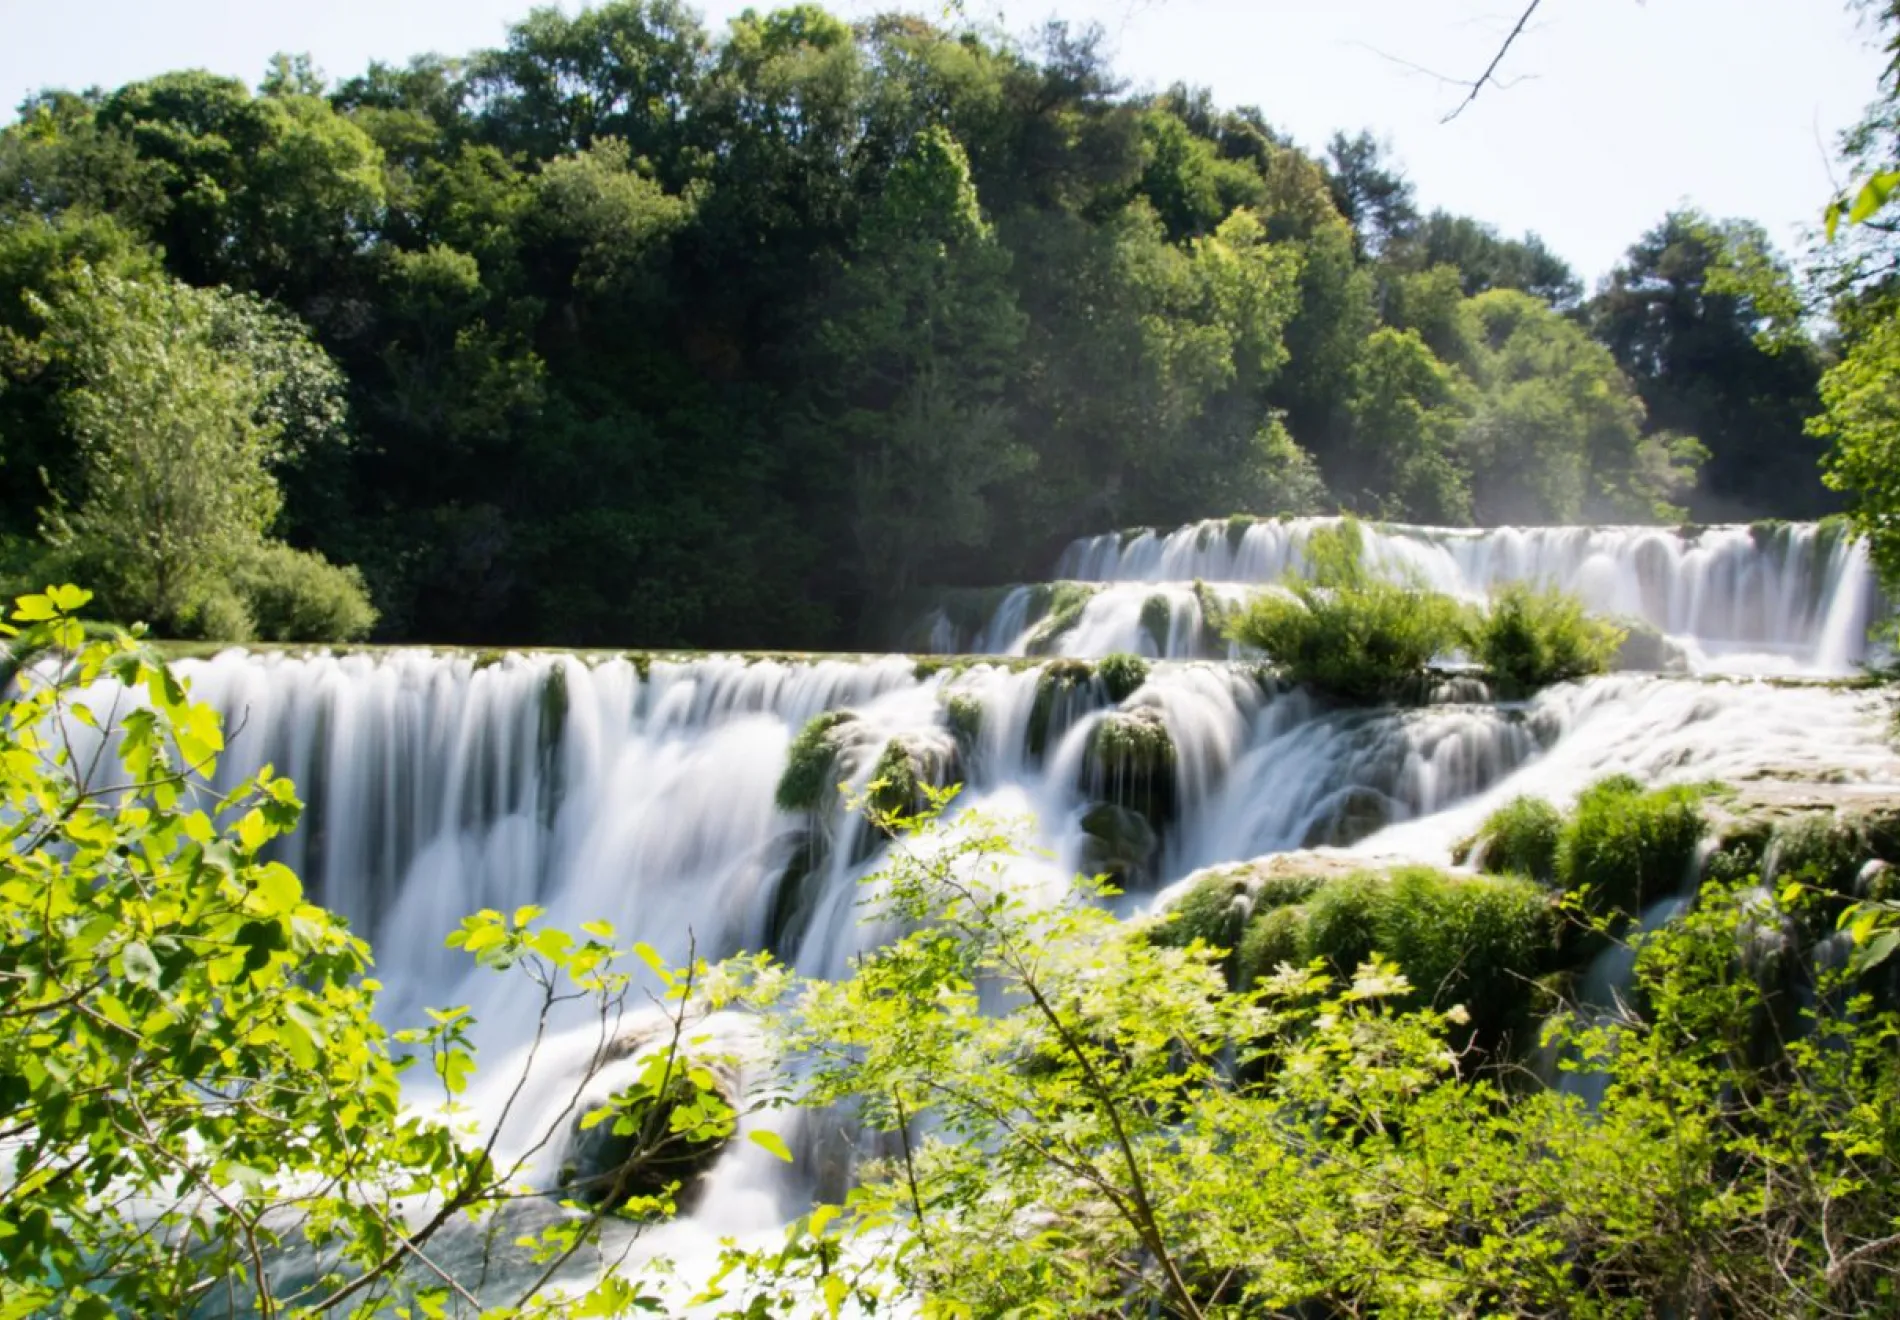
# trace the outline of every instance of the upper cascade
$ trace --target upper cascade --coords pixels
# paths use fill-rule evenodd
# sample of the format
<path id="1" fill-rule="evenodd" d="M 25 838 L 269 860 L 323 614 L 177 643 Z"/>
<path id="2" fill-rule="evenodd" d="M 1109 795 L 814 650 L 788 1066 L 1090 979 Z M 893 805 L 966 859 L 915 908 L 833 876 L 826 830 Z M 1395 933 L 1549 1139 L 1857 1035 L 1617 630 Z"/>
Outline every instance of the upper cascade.
<path id="1" fill-rule="evenodd" d="M 1878 591 L 1865 546 L 1836 519 L 1817 523 L 1770 522 L 1699 527 L 1612 526 L 1457 528 L 1365 523 L 1364 548 L 1374 570 L 1466 599 L 1481 600 L 1497 585 L 1524 581 L 1574 592 L 1594 611 L 1645 625 L 1674 641 L 1683 667 L 1698 672 L 1846 674 L 1867 656 L 1867 628 L 1877 612 Z M 1023 586 L 997 594 L 979 622 L 942 607 L 927 620 L 933 650 L 1098 656 L 1117 651 L 1182 659 L 1237 654 L 1217 629 L 1219 611 L 1302 566 L 1307 538 L 1337 518 L 1236 519 L 1202 521 L 1167 533 L 1144 529 L 1078 539 L 1063 552 L 1056 568 L 1057 586 Z"/>

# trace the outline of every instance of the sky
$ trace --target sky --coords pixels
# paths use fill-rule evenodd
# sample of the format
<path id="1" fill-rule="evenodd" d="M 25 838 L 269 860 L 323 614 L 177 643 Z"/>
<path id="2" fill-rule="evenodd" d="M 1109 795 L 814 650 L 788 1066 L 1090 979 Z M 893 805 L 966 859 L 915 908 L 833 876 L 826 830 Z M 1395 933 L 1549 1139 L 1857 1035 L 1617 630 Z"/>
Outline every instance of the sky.
<path id="1" fill-rule="evenodd" d="M 1119 72 L 1136 88 L 1160 89 L 1178 81 L 1209 88 L 1223 105 L 1253 104 L 1298 141 L 1317 148 L 1335 131 L 1368 129 L 1389 145 L 1424 205 L 1472 215 L 1514 235 L 1533 230 L 1594 284 L 1640 234 L 1679 204 L 1760 222 L 1785 251 L 1797 253 L 1834 187 L 1829 159 L 1836 136 L 1874 95 L 1882 59 L 1844 0 L 1544 0 L 1491 87 L 1451 122 L 1441 122 L 1489 60 L 1523 8 L 1518 0 L 965 0 L 969 18 L 1023 34 L 1050 16 L 1103 26 Z M 0 107 L 44 87 L 114 86 L 171 69 L 198 67 L 257 81 L 273 52 L 307 53 L 333 79 L 359 72 L 372 59 L 400 62 L 423 50 L 455 55 L 496 43 L 530 4 L 524 0 L 0 0 Z M 828 0 L 827 7 L 848 18 L 903 6 L 879 0 Z M 705 0 L 698 6 L 716 31 L 745 6 L 738 0 Z"/>

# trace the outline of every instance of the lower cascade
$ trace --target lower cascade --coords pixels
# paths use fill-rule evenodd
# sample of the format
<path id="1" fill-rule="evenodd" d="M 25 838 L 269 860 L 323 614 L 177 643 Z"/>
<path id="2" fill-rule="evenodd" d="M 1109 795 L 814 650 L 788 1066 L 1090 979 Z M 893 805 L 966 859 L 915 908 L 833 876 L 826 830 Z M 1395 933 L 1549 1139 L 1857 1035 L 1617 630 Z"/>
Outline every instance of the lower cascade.
<path id="1" fill-rule="evenodd" d="M 1342 861 L 1395 858 L 1441 866 L 1491 808 L 1522 793 L 1565 802 L 1594 780 L 1619 772 L 1647 784 L 1796 780 L 1900 791 L 1879 697 L 1847 686 L 1784 680 L 1617 675 L 1549 689 L 1528 702 L 1494 703 L 1456 680 L 1412 708 L 1337 709 L 1246 664 L 1192 660 L 1141 665 L 868 659 L 629 658 L 539 654 L 484 658 L 419 651 L 302 655 L 232 652 L 179 665 L 195 696 L 221 709 L 232 735 L 220 776 L 233 779 L 266 764 L 294 780 L 308 808 L 301 828 L 277 846 L 314 894 L 372 940 L 391 1018 L 409 1021 L 426 1005 L 470 1004 L 486 1050 L 517 1052 L 534 1026 L 531 1007 L 509 1000 L 443 939 L 468 912 L 538 904 L 560 926 L 607 920 L 674 961 L 767 949 L 801 972 L 837 978 L 882 935 L 859 922 L 859 879 L 877 866 L 884 842 L 846 801 L 874 781 L 908 805 L 926 782 L 964 785 L 953 809 L 1032 821 L 1040 854 L 1014 862 L 1009 882 L 1025 892 L 1058 891 L 1068 874 L 1108 872 L 1132 912 L 1204 869 L 1303 849 Z M 678 1255 L 728 1233 L 767 1230 L 796 1214 L 838 1158 L 821 1121 L 800 1114 L 784 1131 L 802 1158 L 784 1166 L 744 1142 L 705 1152 L 700 1185 L 655 1248 Z M 611 1158 L 610 1148 L 580 1136 L 542 1161 L 550 1184 Z M 622 1054 L 635 1060 L 654 1025 L 630 1029 Z M 559 1089 L 559 1050 L 540 1056 L 548 1087 Z"/>

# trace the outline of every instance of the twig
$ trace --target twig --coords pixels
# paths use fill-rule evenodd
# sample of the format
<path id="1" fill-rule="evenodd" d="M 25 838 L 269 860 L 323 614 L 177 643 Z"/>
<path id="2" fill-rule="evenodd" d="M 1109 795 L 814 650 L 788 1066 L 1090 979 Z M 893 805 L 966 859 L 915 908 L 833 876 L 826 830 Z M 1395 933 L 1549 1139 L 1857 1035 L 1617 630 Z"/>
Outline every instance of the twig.
<path id="1" fill-rule="evenodd" d="M 1515 25 L 1506 37 L 1484 72 L 1474 81 L 1469 84 L 1469 94 L 1456 107 L 1441 119 L 1441 124 L 1450 122 L 1458 117 L 1477 98 L 1484 86 L 1495 81 L 1494 75 L 1513 45 L 1523 32 L 1542 0 L 1531 0 Z"/>

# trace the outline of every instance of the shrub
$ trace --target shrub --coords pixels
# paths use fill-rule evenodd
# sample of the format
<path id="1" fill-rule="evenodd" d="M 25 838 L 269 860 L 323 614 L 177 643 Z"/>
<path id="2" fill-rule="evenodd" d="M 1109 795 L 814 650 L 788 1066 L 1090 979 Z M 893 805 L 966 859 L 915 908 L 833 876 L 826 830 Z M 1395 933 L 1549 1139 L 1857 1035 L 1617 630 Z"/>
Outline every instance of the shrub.
<path id="1" fill-rule="evenodd" d="M 1229 625 L 1230 637 L 1260 650 L 1292 680 L 1343 700 L 1361 702 L 1388 701 L 1421 675 L 1432 660 L 1457 646 L 1463 631 L 1464 607 L 1442 593 L 1381 582 L 1326 589 L 1301 580 L 1288 583 L 1288 594 L 1263 593 L 1235 612 Z"/>
<path id="2" fill-rule="evenodd" d="M 1151 942 L 1166 947 L 1184 947 L 1197 939 L 1214 948 L 1231 951 L 1238 945 L 1253 902 L 1244 871 L 1222 871 L 1208 874 L 1190 886 L 1164 910 L 1165 922 L 1154 927 L 1150 936 Z"/>
<path id="3" fill-rule="evenodd" d="M 316 552 L 298 550 L 280 542 L 264 541 L 237 567 L 233 580 L 255 625 L 256 636 L 263 640 L 285 642 L 349 641 L 368 635 L 378 616 L 369 599 L 360 573 L 355 567 L 333 565 Z"/>
<path id="4" fill-rule="evenodd" d="M 1513 583 L 1494 590 L 1488 610 L 1474 622 L 1469 638 L 1469 649 L 1504 694 L 1521 695 L 1554 684 L 1608 671 L 1625 640 L 1626 634 L 1612 622 L 1589 616 L 1578 598 L 1556 590 L 1540 590 L 1523 583 Z"/>
<path id="5" fill-rule="evenodd" d="M 1111 701 L 1118 703 L 1123 701 L 1146 682 L 1149 672 L 1149 664 L 1141 657 L 1126 653 L 1113 653 L 1099 662 L 1097 670 Z"/>
<path id="6" fill-rule="evenodd" d="M 1598 782 L 1582 794 L 1560 842 L 1557 865 L 1558 877 L 1566 891 L 1590 886 L 1590 909 L 1601 914 L 1619 910 L 1633 915 L 1654 900 L 1681 890 L 1690 879 L 1705 824 L 1700 804 L 1703 789 L 1683 786 L 1646 793 L 1635 779 L 1619 774 Z"/>
<path id="7" fill-rule="evenodd" d="M 1488 816 L 1475 835 L 1459 844 L 1456 858 L 1461 862 L 1477 851 L 1479 869 L 1489 874 L 1516 874 L 1546 882 L 1554 881 L 1557 873 L 1557 857 L 1564 824 L 1563 815 L 1546 800 L 1520 795 Z"/>
<path id="8" fill-rule="evenodd" d="M 1375 580 L 1364 563 L 1362 528 L 1352 518 L 1314 531 L 1305 543 L 1305 573 L 1288 576 L 1283 593 L 1263 593 L 1228 615 L 1227 635 L 1264 653 L 1293 680 L 1340 699 L 1363 702 L 1389 700 L 1422 675 L 1431 661 L 1462 643 L 1467 610 L 1453 598 L 1418 585 Z"/>
<path id="9" fill-rule="evenodd" d="M 1464 1004 L 1479 1040 L 1491 1045 L 1526 1021 L 1527 983 L 1548 969 L 1556 933 L 1552 904 L 1535 883 L 1511 877 L 1450 876 L 1424 867 L 1406 867 L 1387 874 L 1365 873 L 1328 882 L 1309 899 L 1301 950 L 1304 958 L 1320 958 L 1345 975 L 1377 953 L 1391 959 L 1408 975 L 1419 1001 L 1442 1007 Z"/>

